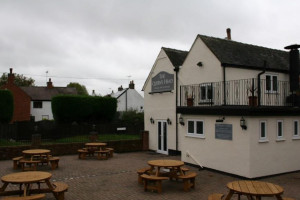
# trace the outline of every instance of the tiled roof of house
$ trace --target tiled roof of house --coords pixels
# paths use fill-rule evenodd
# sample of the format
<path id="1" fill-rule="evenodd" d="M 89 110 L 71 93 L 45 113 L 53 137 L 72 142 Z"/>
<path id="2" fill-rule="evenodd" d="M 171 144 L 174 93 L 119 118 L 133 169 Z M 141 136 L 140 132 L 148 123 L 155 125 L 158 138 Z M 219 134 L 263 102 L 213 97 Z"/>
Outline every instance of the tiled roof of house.
<path id="1" fill-rule="evenodd" d="M 112 92 L 111 97 L 117 98 L 117 99 L 125 93 L 129 88 L 126 88 L 121 91 L 115 92 L 117 93 L 113 93 Z"/>
<path id="2" fill-rule="evenodd" d="M 19 87 L 32 98 L 30 100 L 51 101 L 52 97 L 59 95 L 63 95 L 70 94 L 75 95 L 77 94 L 77 90 L 75 88 L 63 87 L 55 87 L 51 88 L 43 87 Z"/>
<path id="3" fill-rule="evenodd" d="M 257 46 L 242 43 L 230 40 L 211 37 L 206 36 L 202 35 L 198 35 L 207 46 L 214 54 L 218 58 L 222 64 L 225 64 L 235 66 L 257 69 L 264 69 L 264 61 L 268 62 L 267 63 L 267 69 L 271 70 L 275 70 L 286 71 L 289 69 L 289 53 L 285 51 L 278 50 Z"/>
<path id="4" fill-rule="evenodd" d="M 162 49 L 164 50 L 172 63 L 174 67 L 178 67 L 182 65 L 188 53 L 188 51 L 184 51 L 173 49 L 163 47 Z"/>

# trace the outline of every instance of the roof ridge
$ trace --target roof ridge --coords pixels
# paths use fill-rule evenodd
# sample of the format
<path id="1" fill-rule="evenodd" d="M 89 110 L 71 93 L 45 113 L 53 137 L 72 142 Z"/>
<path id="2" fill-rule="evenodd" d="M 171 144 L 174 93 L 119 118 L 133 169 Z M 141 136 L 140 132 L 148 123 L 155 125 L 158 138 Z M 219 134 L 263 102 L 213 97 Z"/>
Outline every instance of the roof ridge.
<path id="1" fill-rule="evenodd" d="M 172 48 L 165 47 L 161 47 L 163 48 L 161 49 L 174 51 L 183 52 L 188 52 L 190 51 L 176 49 Z"/>
<path id="2" fill-rule="evenodd" d="M 288 51 L 281 50 L 279 49 L 275 49 L 267 47 L 257 45 L 246 43 L 241 42 L 233 40 L 223 39 L 225 38 L 219 38 L 211 36 L 209 36 L 198 34 L 199 37 L 202 38 L 200 37 L 205 37 L 215 39 L 222 40 L 228 42 L 237 43 L 239 44 L 251 46 L 261 48 L 268 49 L 273 51 L 277 51 L 284 52 L 288 53 Z"/>

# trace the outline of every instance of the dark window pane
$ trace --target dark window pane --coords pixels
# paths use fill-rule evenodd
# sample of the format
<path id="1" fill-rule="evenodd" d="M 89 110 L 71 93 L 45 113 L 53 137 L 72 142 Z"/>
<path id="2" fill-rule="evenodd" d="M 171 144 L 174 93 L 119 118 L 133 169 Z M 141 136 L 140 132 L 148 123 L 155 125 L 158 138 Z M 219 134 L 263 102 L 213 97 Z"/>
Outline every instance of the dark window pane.
<path id="1" fill-rule="evenodd" d="M 266 137 L 265 132 L 265 124 L 263 121 L 261 124 L 261 136 L 262 138 Z"/>
<path id="2" fill-rule="evenodd" d="M 294 135 L 298 135 L 298 121 L 294 121 Z"/>
<path id="3" fill-rule="evenodd" d="M 212 99 L 212 86 L 207 86 L 207 95 L 208 99 Z"/>
<path id="4" fill-rule="evenodd" d="M 197 134 L 203 134 L 203 122 L 201 121 L 197 121 Z"/>
<path id="5" fill-rule="evenodd" d="M 282 122 L 278 122 L 278 136 L 281 137 L 282 135 Z"/>
<path id="6" fill-rule="evenodd" d="M 271 90 L 271 76 L 268 76 L 267 74 L 266 79 L 266 90 Z"/>
<path id="7" fill-rule="evenodd" d="M 277 84 L 278 86 L 277 80 L 277 76 L 273 76 L 273 91 L 277 91 L 277 87 L 278 89 Z"/>
<path id="8" fill-rule="evenodd" d="M 201 86 L 201 100 L 205 100 L 206 98 L 206 87 L 205 86 Z"/>
<path id="9" fill-rule="evenodd" d="M 194 133 L 194 121 L 188 121 L 188 133 Z"/>

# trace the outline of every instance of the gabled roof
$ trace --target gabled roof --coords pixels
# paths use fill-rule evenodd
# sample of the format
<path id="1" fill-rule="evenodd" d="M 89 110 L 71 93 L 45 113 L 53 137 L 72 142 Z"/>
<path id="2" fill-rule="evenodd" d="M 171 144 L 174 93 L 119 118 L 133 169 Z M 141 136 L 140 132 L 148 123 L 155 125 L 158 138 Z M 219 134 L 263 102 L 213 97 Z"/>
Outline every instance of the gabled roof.
<path id="1" fill-rule="evenodd" d="M 188 53 L 188 51 L 184 51 L 168 48 L 162 47 L 162 48 L 165 52 L 170 60 L 174 67 L 178 67 L 182 65 Z"/>
<path id="2" fill-rule="evenodd" d="M 257 46 L 242 43 L 230 40 L 211 37 L 206 36 L 202 35 L 198 35 L 205 44 L 210 49 L 223 65 L 224 65 L 257 69 L 264 69 L 264 61 L 268 62 L 267 63 L 267 69 L 285 71 L 289 70 L 289 53 L 285 51 L 278 50 Z"/>
<path id="3" fill-rule="evenodd" d="M 121 91 L 115 92 L 117 93 L 113 93 L 112 92 L 111 97 L 117 98 L 117 99 L 125 93 L 129 88 L 126 88 Z"/>
<path id="4" fill-rule="evenodd" d="M 77 90 L 75 88 L 63 87 L 55 87 L 51 88 L 43 87 L 19 87 L 32 98 L 31 99 L 31 100 L 50 101 L 51 101 L 52 97 L 59 95 L 75 95 L 77 94 Z"/>

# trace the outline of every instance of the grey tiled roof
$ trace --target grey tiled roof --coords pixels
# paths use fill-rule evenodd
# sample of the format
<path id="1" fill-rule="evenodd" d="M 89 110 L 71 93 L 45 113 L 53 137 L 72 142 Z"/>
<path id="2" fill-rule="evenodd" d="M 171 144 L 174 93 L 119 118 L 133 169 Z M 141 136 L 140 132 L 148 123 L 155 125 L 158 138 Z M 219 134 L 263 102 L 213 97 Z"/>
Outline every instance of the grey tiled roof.
<path id="1" fill-rule="evenodd" d="M 184 51 L 173 49 L 162 47 L 162 48 L 166 53 L 172 63 L 174 67 L 178 67 L 182 65 L 188 53 L 188 51 Z"/>
<path id="2" fill-rule="evenodd" d="M 214 54 L 219 60 L 222 64 L 245 68 L 259 69 L 263 69 L 264 61 L 268 62 L 267 63 L 267 69 L 272 70 L 287 71 L 289 68 L 289 53 L 285 51 L 278 50 L 257 46 L 242 43 L 230 40 L 211 37 L 206 36 L 202 35 L 198 35 L 207 46 Z"/>
<path id="3" fill-rule="evenodd" d="M 19 87 L 32 98 L 30 100 L 51 101 L 52 97 L 59 95 L 66 94 L 73 94 L 73 95 L 77 94 L 77 92 L 75 88 L 61 87 L 55 87 L 51 88 L 43 87 Z"/>

